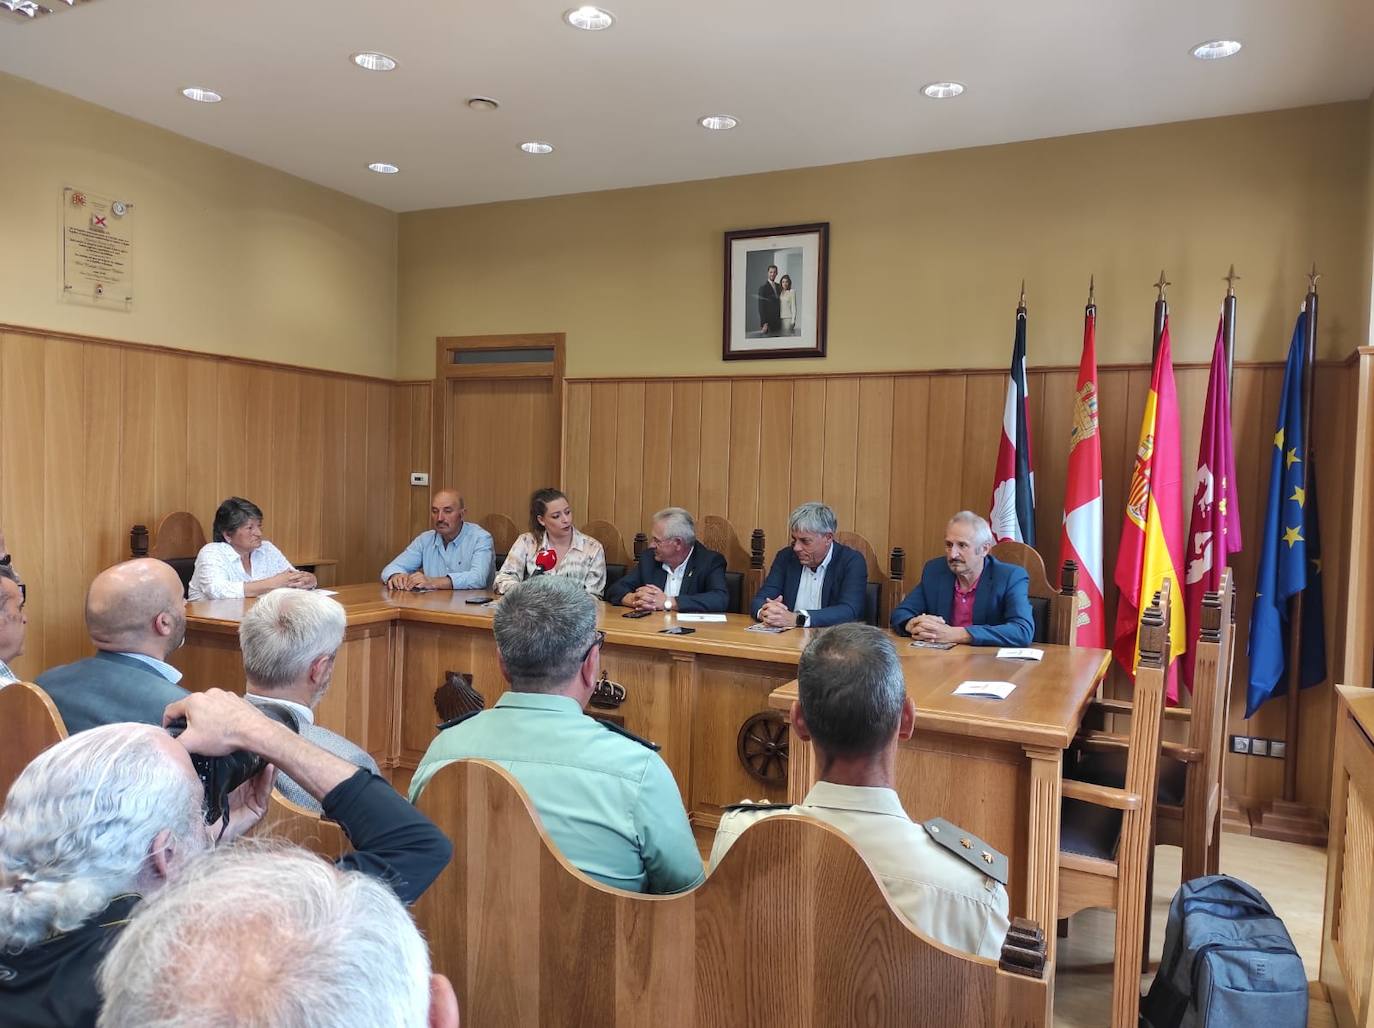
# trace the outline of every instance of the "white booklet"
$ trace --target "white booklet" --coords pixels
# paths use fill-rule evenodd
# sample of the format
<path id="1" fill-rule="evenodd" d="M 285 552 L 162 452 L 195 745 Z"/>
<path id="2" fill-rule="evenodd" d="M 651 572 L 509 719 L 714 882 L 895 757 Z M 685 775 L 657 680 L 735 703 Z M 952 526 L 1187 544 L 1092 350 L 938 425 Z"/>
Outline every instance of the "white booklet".
<path id="1" fill-rule="evenodd" d="M 998 650 L 996 655 L 998 658 L 1031 661 L 1039 661 L 1043 659 L 1044 651 L 1036 648 L 1023 648 L 1003 647 Z"/>
<path id="2" fill-rule="evenodd" d="M 954 690 L 954 694 L 987 698 L 1005 699 L 1016 687 L 1014 683 L 999 681 L 965 681 Z"/>
<path id="3" fill-rule="evenodd" d="M 726 614 L 720 613 L 678 613 L 676 619 L 680 622 L 726 622 L 728 619 Z"/>

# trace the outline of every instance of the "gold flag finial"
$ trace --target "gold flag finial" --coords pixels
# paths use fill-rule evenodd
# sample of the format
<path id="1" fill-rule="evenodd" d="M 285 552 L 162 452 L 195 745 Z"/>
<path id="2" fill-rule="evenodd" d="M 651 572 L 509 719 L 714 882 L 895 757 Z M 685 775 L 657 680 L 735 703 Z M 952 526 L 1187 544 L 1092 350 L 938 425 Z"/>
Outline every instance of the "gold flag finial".
<path id="1" fill-rule="evenodd" d="M 1166 299 L 1165 292 L 1166 288 L 1173 283 L 1166 279 L 1164 270 L 1162 269 L 1158 281 L 1154 285 L 1158 292 L 1158 299 L 1162 301 Z"/>
<path id="2" fill-rule="evenodd" d="M 1095 306 L 1095 301 L 1094 297 L 1095 291 L 1095 276 L 1090 273 L 1090 279 L 1088 303 L 1089 306 Z"/>
<path id="3" fill-rule="evenodd" d="M 1234 283 L 1242 278 L 1236 273 L 1234 264 L 1231 264 L 1228 274 L 1222 278 L 1228 282 L 1227 297 L 1235 295 Z"/>
<path id="4" fill-rule="evenodd" d="M 1018 306 L 1021 307 L 1025 307 L 1026 303 L 1026 296 L 1025 281 L 1023 277 L 1021 284 Z"/>
<path id="5" fill-rule="evenodd" d="M 1316 293 L 1317 289 L 1317 283 L 1322 275 L 1317 271 L 1317 267 L 1314 260 L 1311 270 L 1308 275 L 1309 281 L 1309 293 Z"/>

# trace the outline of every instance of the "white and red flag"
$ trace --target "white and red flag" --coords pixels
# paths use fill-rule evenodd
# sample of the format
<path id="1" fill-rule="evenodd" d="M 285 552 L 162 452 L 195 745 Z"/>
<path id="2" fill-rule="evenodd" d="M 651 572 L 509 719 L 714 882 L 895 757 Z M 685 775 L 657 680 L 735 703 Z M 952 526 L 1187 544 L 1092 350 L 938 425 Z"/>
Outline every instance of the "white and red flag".
<path id="1" fill-rule="evenodd" d="M 1014 344 L 991 502 L 990 525 L 996 541 L 1014 540 L 1035 546 L 1035 518 L 1034 477 L 1027 406 L 1026 351 L 1026 309 L 1023 302 L 1018 308 Z"/>
<path id="2" fill-rule="evenodd" d="M 1218 325 L 1204 410 L 1188 539 L 1185 585 L 1185 606 L 1189 630 L 1183 662 L 1183 679 L 1188 688 L 1192 689 L 1201 599 L 1205 592 L 1218 590 L 1231 553 L 1240 552 L 1242 545 L 1240 517 L 1236 497 L 1236 476 L 1232 442 L 1228 375 L 1225 351 L 1223 318 Z M 1177 694 L 1169 696 L 1171 702 L 1177 702 Z"/>
<path id="3" fill-rule="evenodd" d="M 1075 629 L 1077 646 L 1103 648 L 1106 644 L 1106 629 L 1103 605 L 1103 515 L 1101 447 L 1099 428 L 1097 369 L 1095 351 L 1095 306 L 1090 304 L 1085 311 L 1083 344 L 1074 402 L 1064 506 L 1060 561 L 1074 560 L 1079 568 Z"/>

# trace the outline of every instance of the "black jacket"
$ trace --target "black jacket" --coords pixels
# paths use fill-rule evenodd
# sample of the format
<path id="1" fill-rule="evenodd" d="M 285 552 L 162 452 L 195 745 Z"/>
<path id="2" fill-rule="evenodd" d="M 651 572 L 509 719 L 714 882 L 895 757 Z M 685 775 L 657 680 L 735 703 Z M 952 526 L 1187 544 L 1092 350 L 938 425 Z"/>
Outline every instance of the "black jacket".
<path id="1" fill-rule="evenodd" d="M 687 612 L 727 612 L 729 600 L 725 575 L 726 563 L 722 555 L 697 542 L 688 558 L 680 593 L 675 601 L 676 609 Z M 607 603 L 617 604 L 627 595 L 645 585 L 653 585 L 662 590 L 667 582 L 667 573 L 657 560 L 652 550 L 646 549 L 633 569 L 606 590 Z"/>

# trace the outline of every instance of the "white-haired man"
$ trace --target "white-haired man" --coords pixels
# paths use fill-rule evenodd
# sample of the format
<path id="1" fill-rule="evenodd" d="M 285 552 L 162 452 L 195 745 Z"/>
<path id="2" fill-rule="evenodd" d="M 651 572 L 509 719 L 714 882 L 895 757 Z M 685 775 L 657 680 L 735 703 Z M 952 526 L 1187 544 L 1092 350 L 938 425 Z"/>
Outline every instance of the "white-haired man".
<path id="1" fill-rule="evenodd" d="M 189 754 L 213 757 L 246 750 L 281 768 L 321 801 L 325 815 L 344 828 L 355 850 L 338 861 L 341 868 L 363 871 L 388 883 L 405 903 L 416 899 L 447 864 L 453 849 L 441 832 L 384 781 L 313 745 L 231 693 L 211 689 L 168 706 L 165 718 L 186 717 L 187 726 L 177 739 L 157 726 L 123 723 L 94 728 L 60 742 L 36 758 L 13 783 L 0 817 L 0 1022 L 8 1028 L 93 1025 L 100 1004 L 94 975 L 100 961 L 141 897 L 153 894 L 181 872 L 190 859 L 219 840 L 232 840 L 264 814 L 273 779 L 270 767 L 241 787 L 230 799 L 228 821 L 221 833 L 205 823 L 205 794 Z"/>
<path id="2" fill-rule="evenodd" d="M 865 619 L 867 569 L 863 556 L 857 551 L 834 540 L 838 527 L 836 514 L 829 505 L 814 501 L 801 504 L 789 516 L 790 545 L 779 550 L 775 556 L 766 579 L 752 600 L 751 614 L 765 625 L 778 629 L 831 626 Z"/>
<path id="3" fill-rule="evenodd" d="M 390 890 L 361 873 L 337 870 L 303 850 L 234 847 L 198 859 L 174 882 L 139 908 L 100 969 L 100 990 L 104 1000 L 100 1028 L 199 1028 L 206 1025 L 269 1025 L 273 1028 L 457 1028 L 459 1011 L 452 986 L 442 975 L 432 975 L 427 947 L 406 910 Z"/>
<path id="4" fill-rule="evenodd" d="M 960 511 L 949 520 L 945 534 L 945 557 L 932 559 L 923 568 L 920 582 L 893 612 L 890 623 L 893 630 L 922 642 L 943 646 L 963 644 L 986 646 L 1024 647 L 1033 640 L 1034 623 L 1028 595 L 1028 576 L 1023 568 L 1000 561 L 988 554 L 994 539 L 987 521 L 971 511 Z"/>
<path id="5" fill-rule="evenodd" d="M 648 547 L 632 570 L 606 589 L 606 601 L 643 611 L 725 612 L 729 605 L 725 558 L 696 539 L 694 518 L 685 508 L 669 507 L 654 513 Z"/>
<path id="6" fill-rule="evenodd" d="M 256 705 L 271 703 L 287 708 L 296 718 L 302 738 L 374 774 L 380 774 L 376 761 L 363 749 L 346 738 L 314 723 L 315 711 L 329 687 L 346 626 L 346 612 L 337 601 L 318 592 L 281 589 L 261 596 L 240 622 L 239 635 L 246 680 L 246 698 Z M 278 774 L 275 787 L 287 799 L 310 810 L 319 811 L 319 802 L 286 774 Z"/>

